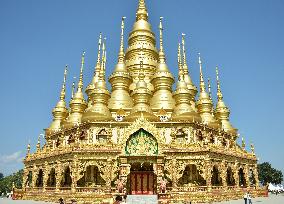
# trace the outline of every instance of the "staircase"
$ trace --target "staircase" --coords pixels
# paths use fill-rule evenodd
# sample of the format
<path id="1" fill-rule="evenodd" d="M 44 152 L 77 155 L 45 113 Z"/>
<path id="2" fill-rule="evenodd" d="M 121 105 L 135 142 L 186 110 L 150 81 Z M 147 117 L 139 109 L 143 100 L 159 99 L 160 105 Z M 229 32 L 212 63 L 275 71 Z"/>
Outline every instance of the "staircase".
<path id="1" fill-rule="evenodd" d="M 158 204 L 158 199 L 157 195 L 129 195 L 128 194 L 126 203 L 129 204 Z"/>

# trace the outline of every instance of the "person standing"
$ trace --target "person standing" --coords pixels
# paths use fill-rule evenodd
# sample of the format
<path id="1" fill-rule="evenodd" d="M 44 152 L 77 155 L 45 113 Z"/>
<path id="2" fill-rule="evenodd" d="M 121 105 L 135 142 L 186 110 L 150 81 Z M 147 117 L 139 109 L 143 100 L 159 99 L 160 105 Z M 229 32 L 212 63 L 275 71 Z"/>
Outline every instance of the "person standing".
<path id="1" fill-rule="evenodd" d="M 250 193 L 247 194 L 248 204 L 252 204 L 252 198 L 250 194 Z"/>
<path id="2" fill-rule="evenodd" d="M 245 204 L 247 204 L 247 200 L 248 196 L 247 191 L 244 195 L 244 198 Z"/>

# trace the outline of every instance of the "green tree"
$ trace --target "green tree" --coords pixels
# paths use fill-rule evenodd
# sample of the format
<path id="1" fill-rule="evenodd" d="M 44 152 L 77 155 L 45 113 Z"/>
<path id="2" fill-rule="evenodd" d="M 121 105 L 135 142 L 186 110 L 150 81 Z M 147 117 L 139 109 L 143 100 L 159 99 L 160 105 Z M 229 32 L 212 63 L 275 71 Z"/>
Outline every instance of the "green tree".
<path id="1" fill-rule="evenodd" d="M 2 174 L 0 171 L 0 180 L 4 178 L 3 172 Z"/>
<path id="2" fill-rule="evenodd" d="M 283 180 L 283 176 L 282 172 L 274 168 L 272 168 L 270 163 L 266 162 L 259 164 L 258 165 L 259 181 L 264 185 L 269 184 L 267 183 L 280 184 Z"/>
<path id="3" fill-rule="evenodd" d="M 13 183 L 14 183 L 16 188 L 21 188 L 22 186 L 22 180 L 23 174 L 23 170 L 19 170 L 19 171 L 9 176 L 7 176 L 1 179 L 0 182 L 0 196 L 3 193 L 11 192 Z"/>

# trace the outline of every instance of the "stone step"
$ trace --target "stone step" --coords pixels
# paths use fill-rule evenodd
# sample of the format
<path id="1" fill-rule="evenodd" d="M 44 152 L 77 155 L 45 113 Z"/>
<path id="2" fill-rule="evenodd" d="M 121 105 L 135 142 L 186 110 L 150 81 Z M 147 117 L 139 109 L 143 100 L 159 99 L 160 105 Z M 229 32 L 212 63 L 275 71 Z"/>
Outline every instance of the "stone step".
<path id="1" fill-rule="evenodd" d="M 125 203 L 130 204 L 158 204 L 158 199 L 157 195 L 128 195 L 127 198 L 127 202 Z"/>

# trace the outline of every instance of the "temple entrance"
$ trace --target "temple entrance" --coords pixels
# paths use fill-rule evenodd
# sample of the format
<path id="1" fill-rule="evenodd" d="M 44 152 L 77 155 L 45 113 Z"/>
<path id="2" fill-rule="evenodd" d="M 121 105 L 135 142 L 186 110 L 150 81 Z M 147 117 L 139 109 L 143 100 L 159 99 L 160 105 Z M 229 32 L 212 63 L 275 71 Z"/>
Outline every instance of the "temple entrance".
<path id="1" fill-rule="evenodd" d="M 155 194 L 155 182 L 156 178 L 153 169 L 153 164 L 147 163 L 135 163 L 131 165 L 130 178 L 129 177 L 130 183 L 130 192 L 128 192 L 132 195 L 150 195 Z"/>

